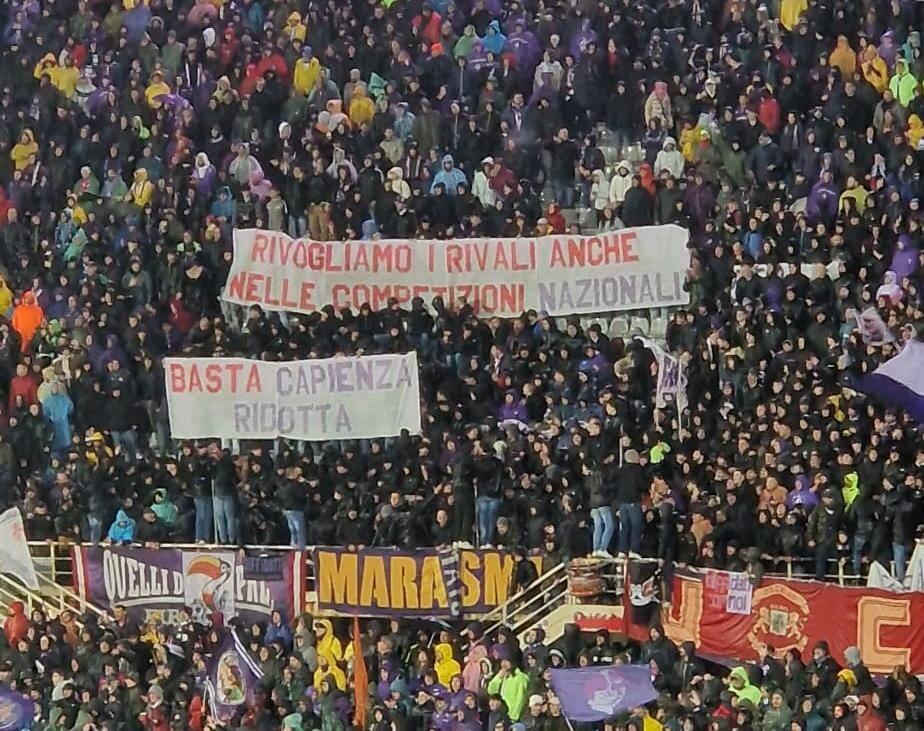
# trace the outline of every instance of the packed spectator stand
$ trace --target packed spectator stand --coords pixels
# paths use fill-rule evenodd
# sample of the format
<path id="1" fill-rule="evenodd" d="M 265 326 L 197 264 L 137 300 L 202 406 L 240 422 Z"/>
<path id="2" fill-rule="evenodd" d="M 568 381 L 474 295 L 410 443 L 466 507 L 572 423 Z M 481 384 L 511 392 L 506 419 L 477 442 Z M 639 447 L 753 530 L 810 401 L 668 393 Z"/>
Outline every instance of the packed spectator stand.
<path id="1" fill-rule="evenodd" d="M 0 5 L 0 507 L 20 507 L 29 540 L 121 544 L 199 543 L 371 547 L 491 546 L 541 556 L 543 564 L 612 554 L 728 571 L 788 571 L 824 580 L 834 564 L 861 578 L 876 560 L 902 579 L 924 519 L 924 441 L 913 416 L 864 393 L 863 379 L 922 334 L 922 151 L 924 147 L 922 4 L 908 0 L 668 0 L 549 3 L 492 0 L 323 3 L 296 0 L 11 0 Z M 356 722 L 356 646 L 368 667 L 367 731 L 573 731 L 548 683 L 547 667 L 648 663 L 659 700 L 605 723 L 608 730 L 912 731 L 924 720 L 920 682 L 903 668 L 874 683 L 855 649 L 833 658 L 823 644 L 727 672 L 653 630 L 642 645 L 569 633 L 549 647 L 536 635 L 523 644 L 504 630 L 482 638 L 479 626 L 367 621 L 356 644 L 345 620 L 275 617 L 269 625 L 236 628 L 262 670 L 256 700 L 219 724 L 204 693 L 209 659 L 236 620 L 138 626 L 126 617 L 26 616 L 18 607 L 0 639 L 0 687 L 28 694 L 36 705 L 30 729 L 346 729 Z M 480 316 L 471 302 L 434 300 L 298 314 L 239 307 L 220 299 L 231 266 L 234 229 L 261 228 L 319 240 L 506 238 L 670 224 L 690 230 L 689 306 L 667 312 L 615 312 L 560 319 L 532 309 L 513 319 Z M 423 434 L 350 443 L 219 444 L 171 440 L 164 388 L 163 357 L 236 355 L 273 361 L 413 350 L 421 360 Z M 640 335 L 652 337 L 684 364 L 687 407 L 656 405 L 657 359 Z"/>

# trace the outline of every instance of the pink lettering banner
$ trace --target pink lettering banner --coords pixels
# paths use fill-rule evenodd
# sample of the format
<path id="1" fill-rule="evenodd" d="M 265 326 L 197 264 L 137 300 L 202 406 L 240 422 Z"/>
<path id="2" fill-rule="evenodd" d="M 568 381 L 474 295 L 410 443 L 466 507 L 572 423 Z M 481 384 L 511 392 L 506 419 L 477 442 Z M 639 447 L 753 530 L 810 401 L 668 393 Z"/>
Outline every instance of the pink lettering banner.
<path id="1" fill-rule="evenodd" d="M 259 304 L 266 309 L 310 313 L 328 305 L 357 309 L 364 303 L 381 310 L 392 297 L 404 306 L 417 296 L 429 302 L 438 295 L 448 302 L 463 298 L 480 314 L 514 318 L 529 308 L 559 316 L 687 304 L 690 296 L 682 288 L 689 263 L 688 232 L 677 224 L 618 230 L 591 236 L 554 236 L 527 238 L 438 241 L 389 240 L 321 242 L 308 239 L 294 239 L 282 233 L 253 229 L 235 230 L 234 257 L 223 299 L 239 305 Z"/>
<path id="2" fill-rule="evenodd" d="M 171 433 L 177 439 L 220 437 L 224 438 L 269 439 L 279 437 L 312 441 L 398 436 L 404 428 L 413 434 L 419 433 L 421 425 L 418 365 L 416 351 L 407 354 L 345 357 L 285 362 L 271 362 L 234 358 L 166 358 L 164 364 Z"/>

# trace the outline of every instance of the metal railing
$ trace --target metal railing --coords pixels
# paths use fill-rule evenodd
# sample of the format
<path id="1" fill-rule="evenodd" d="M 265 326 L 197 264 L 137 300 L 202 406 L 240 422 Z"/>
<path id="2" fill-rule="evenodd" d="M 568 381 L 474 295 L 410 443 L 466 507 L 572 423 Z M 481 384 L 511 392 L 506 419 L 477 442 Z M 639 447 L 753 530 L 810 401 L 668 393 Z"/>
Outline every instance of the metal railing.
<path id="1" fill-rule="evenodd" d="M 30 541 L 29 546 L 32 557 L 38 571 L 44 574 L 57 584 L 64 586 L 73 586 L 73 573 L 71 550 L 75 544 L 68 542 Z M 767 577 L 794 579 L 808 579 L 814 577 L 814 560 L 813 556 L 799 557 L 780 556 L 764 562 Z M 852 572 L 852 560 L 842 557 L 829 559 L 825 581 L 843 586 L 854 586 L 865 583 L 866 577 Z M 237 545 L 182 543 L 162 543 L 163 548 L 187 550 L 241 550 L 264 552 L 276 552 L 298 550 L 286 545 Z M 314 563 L 310 545 L 306 552 L 306 582 L 310 588 L 314 582 Z M 520 592 L 515 596 L 509 598 L 508 603 L 524 593 Z M 499 605 L 489 616 L 501 610 Z M 79 545 L 90 546 L 99 544 L 84 543 Z M 894 571 L 894 565 L 890 565 L 890 570 Z"/>
<path id="2" fill-rule="evenodd" d="M 567 564 L 561 562 L 482 617 L 482 621 L 486 628 L 486 633 L 490 633 L 503 626 L 517 634 L 527 629 L 539 619 L 568 601 L 569 594 Z"/>
<path id="3" fill-rule="evenodd" d="M 15 601 L 22 601 L 29 613 L 36 609 L 41 609 L 48 617 L 56 617 L 66 610 L 72 612 L 78 617 L 88 614 L 95 614 L 102 622 L 109 622 L 113 619 L 110 614 L 82 598 L 71 590 L 54 583 L 51 579 L 41 574 L 38 575 L 39 589 L 31 589 L 22 584 L 18 579 L 5 574 L 0 574 L 0 603 L 8 607 Z"/>

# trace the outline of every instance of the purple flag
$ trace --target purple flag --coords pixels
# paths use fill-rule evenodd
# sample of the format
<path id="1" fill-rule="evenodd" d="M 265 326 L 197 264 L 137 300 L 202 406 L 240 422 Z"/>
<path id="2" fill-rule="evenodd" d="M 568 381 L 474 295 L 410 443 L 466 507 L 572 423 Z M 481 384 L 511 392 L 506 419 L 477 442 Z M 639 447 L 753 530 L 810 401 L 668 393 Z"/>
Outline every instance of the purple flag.
<path id="1" fill-rule="evenodd" d="M 17 731 L 21 729 L 30 728 L 33 720 L 34 710 L 34 702 L 29 698 L 10 689 L 2 688 L 0 692 L 0 731 Z"/>
<path id="2" fill-rule="evenodd" d="M 209 704 L 209 713 L 212 718 L 226 722 L 235 717 L 242 708 L 253 703 L 255 689 L 263 674 L 260 668 L 240 641 L 236 633 L 232 629 L 213 653 L 208 662 L 208 676 L 205 686 Z"/>
<path id="3" fill-rule="evenodd" d="M 551 685 L 560 702 L 567 719 L 580 722 L 594 722 L 613 717 L 624 711 L 645 704 L 658 696 L 651 682 L 648 667 L 632 665 L 594 667 L 551 670 Z"/>
<path id="4" fill-rule="evenodd" d="M 924 423 L 924 370 L 921 366 L 924 362 L 924 344 L 916 340 L 905 343 L 900 353 L 881 365 L 863 380 L 862 390 L 878 397 L 889 405 L 907 410 L 918 423 Z"/>

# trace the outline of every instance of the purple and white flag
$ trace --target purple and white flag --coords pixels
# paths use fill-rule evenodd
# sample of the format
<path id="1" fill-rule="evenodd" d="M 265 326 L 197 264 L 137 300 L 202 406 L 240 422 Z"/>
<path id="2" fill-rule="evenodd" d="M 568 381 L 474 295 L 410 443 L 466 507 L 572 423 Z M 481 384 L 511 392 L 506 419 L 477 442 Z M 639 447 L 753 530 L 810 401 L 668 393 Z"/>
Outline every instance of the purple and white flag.
<path id="1" fill-rule="evenodd" d="M 902 408 L 909 412 L 917 422 L 924 423 L 924 343 L 917 341 L 908 341 L 898 355 L 883 364 L 863 380 L 863 391 L 876 396 L 891 406 Z"/>
<path id="2" fill-rule="evenodd" d="M 551 670 L 551 685 L 561 704 L 565 717 L 570 720 L 581 722 L 593 722 L 611 718 L 623 712 L 651 701 L 658 695 L 651 682 L 649 667 L 633 665 L 619 666 L 593 667 L 570 669 Z"/>

